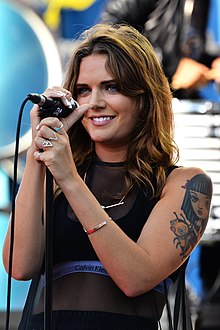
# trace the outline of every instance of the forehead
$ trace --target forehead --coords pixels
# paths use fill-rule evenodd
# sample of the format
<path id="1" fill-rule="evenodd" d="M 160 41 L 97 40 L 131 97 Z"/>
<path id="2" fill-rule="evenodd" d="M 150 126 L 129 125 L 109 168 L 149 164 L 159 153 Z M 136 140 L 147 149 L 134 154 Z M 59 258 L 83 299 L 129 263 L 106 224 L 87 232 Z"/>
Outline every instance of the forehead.
<path id="1" fill-rule="evenodd" d="M 78 80 L 78 82 L 82 79 L 91 77 L 92 78 L 96 77 L 97 79 L 100 78 L 105 80 L 106 79 L 112 79 L 113 77 L 110 71 L 107 67 L 106 63 L 108 59 L 108 56 L 104 54 L 92 54 L 83 58 L 80 64 Z"/>

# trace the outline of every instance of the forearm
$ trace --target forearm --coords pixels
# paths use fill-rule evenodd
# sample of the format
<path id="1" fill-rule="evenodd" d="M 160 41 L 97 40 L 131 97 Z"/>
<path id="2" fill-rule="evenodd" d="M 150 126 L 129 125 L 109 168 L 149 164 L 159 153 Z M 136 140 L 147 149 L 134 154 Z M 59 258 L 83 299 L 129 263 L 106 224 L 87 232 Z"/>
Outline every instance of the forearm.
<path id="1" fill-rule="evenodd" d="M 17 279 L 28 279 L 39 270 L 41 265 L 44 251 L 44 227 L 42 221 L 43 199 L 44 171 L 45 172 L 44 166 L 33 159 L 32 151 L 30 150 L 27 155 L 26 166 L 22 181 L 16 198 L 15 208 L 14 231 L 14 238 L 13 261 L 12 275 Z M 11 220 L 10 222 L 4 243 L 3 254 L 3 262 L 7 272 L 8 270 L 8 266 L 10 246 L 11 236 Z"/>
<path id="2" fill-rule="evenodd" d="M 93 228 L 104 221 L 106 221 L 106 225 L 98 231 L 88 236 L 95 250 L 95 251 L 106 270 L 121 290 L 128 296 L 133 296 L 141 294 L 149 290 L 157 283 L 157 276 L 152 277 L 150 273 L 151 265 L 151 259 L 149 254 L 143 248 L 133 241 L 108 217 L 107 213 L 103 210 L 98 202 L 81 179 L 77 178 L 77 182 L 62 188 L 70 204 L 82 225 L 82 226 L 88 230 Z"/>
<path id="3" fill-rule="evenodd" d="M 103 229 L 89 236 L 91 242 L 95 250 L 105 269 L 120 289 L 129 297 L 134 297 L 145 293 L 153 288 L 161 280 L 156 275 L 152 277 L 151 271 L 153 267 L 151 255 L 135 242 L 130 239 L 119 227 L 114 221 L 110 221 Z"/>

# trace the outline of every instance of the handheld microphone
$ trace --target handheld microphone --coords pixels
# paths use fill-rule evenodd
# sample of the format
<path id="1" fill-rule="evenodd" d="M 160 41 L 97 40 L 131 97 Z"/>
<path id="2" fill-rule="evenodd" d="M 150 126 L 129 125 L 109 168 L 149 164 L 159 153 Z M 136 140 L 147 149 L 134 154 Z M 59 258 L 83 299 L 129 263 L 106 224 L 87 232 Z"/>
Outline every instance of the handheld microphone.
<path id="1" fill-rule="evenodd" d="M 42 118 L 51 117 L 62 117 L 62 118 L 66 117 L 76 109 L 79 105 L 75 100 L 71 103 L 69 107 L 65 106 L 59 98 L 51 98 L 47 97 L 42 94 L 32 93 L 31 93 L 27 95 L 27 96 L 31 102 L 38 105 L 40 110 L 38 115 Z"/>

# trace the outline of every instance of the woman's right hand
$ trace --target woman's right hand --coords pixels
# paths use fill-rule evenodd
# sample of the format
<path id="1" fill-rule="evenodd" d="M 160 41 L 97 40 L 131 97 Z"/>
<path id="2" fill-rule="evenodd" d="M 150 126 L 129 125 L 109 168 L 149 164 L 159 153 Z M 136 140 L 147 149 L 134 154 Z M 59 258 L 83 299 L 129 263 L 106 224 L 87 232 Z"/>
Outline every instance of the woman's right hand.
<path id="1" fill-rule="evenodd" d="M 49 98 L 60 98 L 60 99 L 67 108 L 72 106 L 72 104 L 76 102 L 73 100 L 71 92 L 63 88 L 63 87 L 56 86 L 51 88 L 47 88 L 43 94 L 45 96 Z M 60 118 L 60 119 L 64 126 L 65 131 L 67 132 L 70 127 L 77 121 L 81 118 L 84 113 L 88 110 L 90 106 L 85 104 L 85 105 L 80 106 L 73 111 L 73 113 L 69 112 L 71 114 L 64 118 Z M 34 105 L 31 110 L 30 114 L 32 130 L 32 138 L 33 140 L 36 136 L 36 127 L 40 127 L 39 126 L 41 119 L 39 115 L 39 107 L 38 105 Z"/>
<path id="2" fill-rule="evenodd" d="M 70 92 L 65 89 L 61 87 L 54 87 L 50 88 L 47 88 L 42 94 L 46 96 L 46 97 L 55 98 L 60 98 L 64 105 L 68 107 L 71 103 L 72 96 Z M 34 139 L 36 135 L 36 128 L 39 124 L 41 120 L 41 119 L 39 115 L 39 107 L 38 105 L 34 105 L 31 110 L 30 112 L 30 116 L 32 129 L 32 138 Z"/>

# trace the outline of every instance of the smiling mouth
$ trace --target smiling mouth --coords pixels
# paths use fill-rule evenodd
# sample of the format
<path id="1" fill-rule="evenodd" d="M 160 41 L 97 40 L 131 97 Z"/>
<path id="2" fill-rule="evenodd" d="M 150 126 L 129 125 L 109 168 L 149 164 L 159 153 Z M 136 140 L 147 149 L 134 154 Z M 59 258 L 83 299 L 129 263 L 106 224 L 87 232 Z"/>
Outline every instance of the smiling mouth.
<path id="1" fill-rule="evenodd" d="M 109 121 L 115 118 L 115 116 L 103 116 L 99 117 L 93 117 L 90 119 L 94 122 L 104 122 Z"/>

